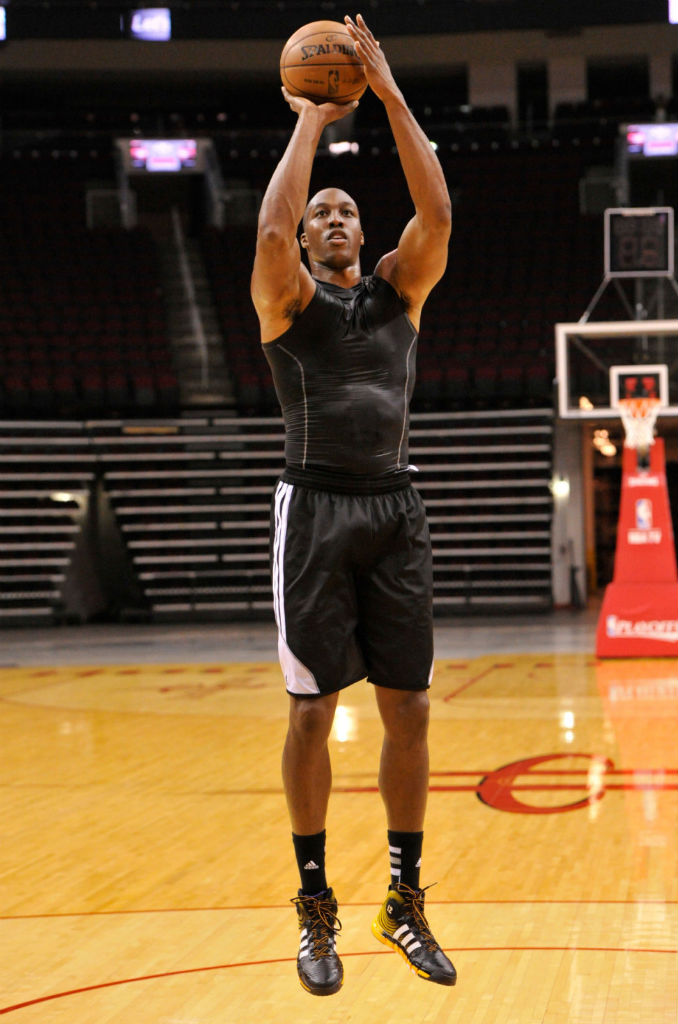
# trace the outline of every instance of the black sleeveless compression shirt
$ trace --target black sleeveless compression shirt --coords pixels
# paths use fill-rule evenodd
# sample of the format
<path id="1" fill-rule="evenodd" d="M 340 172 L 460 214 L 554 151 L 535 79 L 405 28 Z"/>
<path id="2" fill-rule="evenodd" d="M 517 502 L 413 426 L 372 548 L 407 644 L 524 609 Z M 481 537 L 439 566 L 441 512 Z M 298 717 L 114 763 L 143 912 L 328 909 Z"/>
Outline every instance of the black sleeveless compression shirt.
<path id="1" fill-rule="evenodd" d="M 281 337 L 262 345 L 272 372 L 286 427 L 285 458 L 290 468 L 374 477 L 406 470 L 408 465 L 409 404 L 414 386 L 417 333 L 408 317 L 405 304 L 388 282 L 372 274 L 350 289 L 316 280 L 316 291 L 310 303 Z"/>

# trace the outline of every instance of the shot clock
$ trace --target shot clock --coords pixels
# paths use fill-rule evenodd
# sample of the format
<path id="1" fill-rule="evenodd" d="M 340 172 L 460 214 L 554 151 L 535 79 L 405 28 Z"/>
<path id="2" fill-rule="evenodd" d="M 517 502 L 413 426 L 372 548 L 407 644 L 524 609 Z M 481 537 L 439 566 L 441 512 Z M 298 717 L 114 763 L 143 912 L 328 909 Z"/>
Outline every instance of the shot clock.
<path id="1" fill-rule="evenodd" d="M 673 207 L 653 207 L 649 208 L 612 208 L 605 210 L 605 274 L 607 278 L 640 277 L 664 277 L 673 275 Z"/>

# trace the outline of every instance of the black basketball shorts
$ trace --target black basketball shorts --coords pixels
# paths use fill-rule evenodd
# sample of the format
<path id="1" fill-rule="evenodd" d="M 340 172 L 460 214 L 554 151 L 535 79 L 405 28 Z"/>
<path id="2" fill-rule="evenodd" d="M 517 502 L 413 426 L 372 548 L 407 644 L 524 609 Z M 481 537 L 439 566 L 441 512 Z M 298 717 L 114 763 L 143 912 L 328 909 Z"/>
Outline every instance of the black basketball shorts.
<path id="1" fill-rule="evenodd" d="M 359 495 L 326 492 L 280 480 L 274 494 L 271 511 L 271 564 L 279 656 L 288 692 L 298 696 L 331 694 L 363 678 L 382 687 L 407 690 L 424 690 L 430 686 L 433 665 L 432 564 L 429 530 L 421 497 L 412 486 L 383 494 Z"/>

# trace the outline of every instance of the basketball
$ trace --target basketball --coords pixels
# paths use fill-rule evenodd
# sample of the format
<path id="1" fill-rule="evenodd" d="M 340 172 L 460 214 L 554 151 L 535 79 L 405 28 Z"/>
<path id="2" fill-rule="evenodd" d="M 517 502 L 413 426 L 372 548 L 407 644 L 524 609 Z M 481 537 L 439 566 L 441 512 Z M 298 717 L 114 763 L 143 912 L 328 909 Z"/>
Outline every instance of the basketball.
<path id="1" fill-rule="evenodd" d="M 344 24 L 336 21 L 322 20 L 306 24 L 299 29 L 285 42 L 280 59 L 280 72 L 282 83 L 290 93 L 307 98 L 317 103 L 327 102 L 346 103 L 359 99 L 367 87 L 362 65 L 355 51 L 355 45 Z"/>

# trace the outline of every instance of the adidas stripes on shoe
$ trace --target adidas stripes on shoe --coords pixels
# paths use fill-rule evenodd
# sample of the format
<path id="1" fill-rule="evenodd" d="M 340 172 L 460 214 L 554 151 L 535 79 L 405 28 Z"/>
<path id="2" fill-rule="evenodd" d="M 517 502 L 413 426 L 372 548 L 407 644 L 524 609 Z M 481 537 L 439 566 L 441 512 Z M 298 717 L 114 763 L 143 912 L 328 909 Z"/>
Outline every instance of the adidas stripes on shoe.
<path id="1" fill-rule="evenodd" d="M 426 980 L 451 987 L 456 983 L 456 970 L 433 937 L 424 912 L 424 889 L 414 890 L 402 884 L 390 890 L 372 925 L 372 932 L 379 941 L 389 946 L 403 957 L 413 972 Z"/>
<path id="2" fill-rule="evenodd" d="M 301 890 L 292 902 L 296 905 L 300 934 L 300 942 L 297 960 L 298 975 L 303 988 L 315 995 L 330 995 L 336 993 L 343 983 L 343 969 L 341 961 L 336 952 L 336 935 L 342 928 L 337 916 L 337 902 L 331 888 L 315 896 L 304 895 Z"/>

